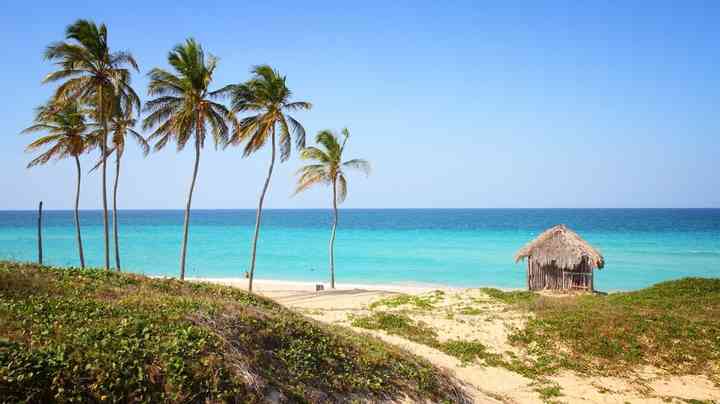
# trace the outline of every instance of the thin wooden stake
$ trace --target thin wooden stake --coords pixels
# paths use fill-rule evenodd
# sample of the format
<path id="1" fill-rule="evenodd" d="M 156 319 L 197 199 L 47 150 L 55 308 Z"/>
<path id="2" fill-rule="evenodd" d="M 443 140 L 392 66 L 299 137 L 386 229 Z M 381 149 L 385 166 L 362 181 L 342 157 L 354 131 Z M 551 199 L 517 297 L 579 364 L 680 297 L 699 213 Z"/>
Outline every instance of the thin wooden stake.
<path id="1" fill-rule="evenodd" d="M 42 212 L 43 202 L 41 201 L 39 202 L 38 215 L 38 223 L 37 221 L 38 229 L 38 262 L 41 266 L 43 264 L 43 260 L 42 239 Z"/>

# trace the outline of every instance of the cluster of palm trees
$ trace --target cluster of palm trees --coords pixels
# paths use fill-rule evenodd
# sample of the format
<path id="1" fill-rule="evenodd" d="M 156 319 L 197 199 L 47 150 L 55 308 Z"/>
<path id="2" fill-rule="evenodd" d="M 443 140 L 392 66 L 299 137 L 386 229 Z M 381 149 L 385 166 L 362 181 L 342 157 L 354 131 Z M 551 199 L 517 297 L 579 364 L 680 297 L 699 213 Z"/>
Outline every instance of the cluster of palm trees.
<path id="1" fill-rule="evenodd" d="M 254 280 L 257 243 L 260 230 L 263 204 L 271 179 L 279 148 L 281 163 L 289 158 L 294 144 L 301 152 L 300 159 L 314 161 L 299 171 L 298 193 L 316 184 L 324 184 L 332 187 L 334 217 L 330 242 L 331 287 L 335 287 L 334 260 L 334 242 L 338 219 L 337 205 L 344 201 L 347 191 L 347 180 L 343 169 L 354 168 L 369 173 L 370 167 L 368 161 L 357 159 L 342 162 L 342 154 L 350 133 L 344 128 L 342 143 L 335 133 L 322 130 L 315 140 L 323 147 L 305 147 L 305 130 L 301 123 L 289 114 L 294 111 L 312 109 L 309 102 L 291 100 L 292 94 L 286 83 L 286 77 L 267 65 L 256 66 L 251 71 L 252 77 L 244 83 L 227 85 L 212 91 L 211 87 L 218 60 L 212 56 L 206 56 L 201 45 L 191 38 L 171 49 L 167 58 L 172 71 L 154 67 L 149 73 L 148 95 L 152 98 L 141 108 L 140 99 L 131 85 L 132 72 L 139 72 L 138 64 L 129 52 L 112 52 L 108 44 L 107 26 L 86 20 L 79 20 L 66 28 L 66 40 L 48 46 L 44 57 L 56 64 L 57 70 L 47 75 L 43 83 L 60 83 L 48 103 L 37 109 L 35 123 L 23 132 L 43 132 L 44 136 L 28 145 L 28 151 L 43 150 L 41 154 L 30 162 L 28 167 L 46 163 L 51 160 L 71 157 L 76 161 L 77 179 L 74 216 L 81 268 L 85 266 L 79 218 L 79 201 L 81 178 L 80 155 L 99 150 L 98 161 L 92 170 L 100 169 L 102 174 L 102 190 L 105 269 L 110 270 L 106 167 L 108 158 L 115 155 L 115 177 L 113 191 L 113 227 L 116 270 L 121 270 L 118 234 L 117 196 L 121 162 L 127 137 L 132 137 L 147 156 L 150 150 L 149 142 L 154 142 L 153 149 L 161 150 L 172 140 L 180 152 L 191 141 L 195 151 L 194 167 L 184 215 L 183 237 L 180 261 L 180 279 L 184 279 L 191 204 L 197 176 L 201 152 L 209 133 L 215 146 L 225 147 L 243 145 L 243 156 L 251 156 L 270 141 L 271 152 L 269 168 L 259 199 L 248 274 L 250 292 Z M 134 128 L 142 111 L 145 115 L 141 129 L 151 132 L 147 139 Z M 230 106 L 225 106 L 220 100 L 230 98 Z"/>

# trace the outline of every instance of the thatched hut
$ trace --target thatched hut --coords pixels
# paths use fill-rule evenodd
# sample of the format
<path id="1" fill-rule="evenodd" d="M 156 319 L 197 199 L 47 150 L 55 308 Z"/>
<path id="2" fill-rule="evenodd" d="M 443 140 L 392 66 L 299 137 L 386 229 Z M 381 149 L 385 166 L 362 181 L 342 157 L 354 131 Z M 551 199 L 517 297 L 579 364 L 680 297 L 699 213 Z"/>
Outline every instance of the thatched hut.
<path id="1" fill-rule="evenodd" d="M 593 271 L 604 267 L 604 257 L 576 233 L 563 225 L 557 225 L 545 231 L 535 239 L 519 250 L 515 257 L 515 261 L 518 262 L 526 258 L 528 263 L 527 276 L 527 283 L 529 290 L 540 290 L 544 289 L 561 290 L 570 290 L 577 289 L 593 291 Z"/>

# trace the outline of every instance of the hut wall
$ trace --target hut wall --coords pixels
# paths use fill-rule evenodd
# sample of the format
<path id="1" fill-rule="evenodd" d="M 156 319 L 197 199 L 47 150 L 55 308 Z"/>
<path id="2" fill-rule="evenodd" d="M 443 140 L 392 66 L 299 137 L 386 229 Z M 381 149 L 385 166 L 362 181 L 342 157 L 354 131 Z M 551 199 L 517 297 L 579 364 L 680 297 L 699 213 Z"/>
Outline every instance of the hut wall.
<path id="1" fill-rule="evenodd" d="M 528 267 L 527 282 L 529 290 L 541 290 L 545 289 L 558 290 L 569 290 L 576 289 L 593 290 L 593 273 L 587 262 L 583 262 L 571 270 L 564 270 L 559 268 L 553 264 L 543 266 L 529 258 L 528 261 Z"/>

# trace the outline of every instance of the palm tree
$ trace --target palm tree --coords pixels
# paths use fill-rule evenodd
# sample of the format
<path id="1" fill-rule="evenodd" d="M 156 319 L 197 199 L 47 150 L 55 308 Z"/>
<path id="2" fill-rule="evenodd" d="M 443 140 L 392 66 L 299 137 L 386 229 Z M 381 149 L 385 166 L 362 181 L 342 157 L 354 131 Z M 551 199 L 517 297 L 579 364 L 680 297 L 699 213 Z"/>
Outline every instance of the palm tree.
<path id="1" fill-rule="evenodd" d="M 107 158 L 115 152 L 115 175 L 113 191 L 113 226 L 116 268 L 117 272 L 121 270 L 118 230 L 117 197 L 120 171 L 121 161 L 125 148 L 125 142 L 128 135 L 133 138 L 143 151 L 143 155 L 147 156 L 150 148 L 148 142 L 140 133 L 133 129 L 137 122 L 133 115 L 133 108 L 128 109 L 117 105 L 115 113 L 110 117 L 108 130 L 112 134 L 111 143 L 112 147 L 107 150 Z M 102 131 L 100 127 L 99 129 L 93 132 L 93 139 L 102 142 Z M 102 164 L 102 159 L 95 168 Z"/>
<path id="2" fill-rule="evenodd" d="M 178 151 L 182 150 L 190 139 L 194 139 L 195 153 L 194 169 L 184 216 L 184 231 L 180 265 L 180 279 L 184 279 L 190 210 L 193 192 L 197 176 L 201 149 L 204 145 L 207 129 L 209 125 L 215 145 L 226 143 L 230 125 L 237 129 L 235 115 L 223 105 L 212 101 L 220 93 L 208 91 L 218 60 L 210 55 L 206 60 L 202 47 L 193 39 L 187 39 L 185 43 L 177 45 L 168 55 L 168 62 L 175 69 L 176 74 L 155 67 L 149 74 L 150 80 L 148 91 L 149 95 L 158 97 L 146 103 L 145 110 L 150 114 L 143 120 L 143 129 L 156 128 L 148 139 L 156 139 L 154 150 L 161 150 L 171 139 L 176 142 Z"/>
<path id="3" fill-rule="evenodd" d="M 231 136 L 230 143 L 235 144 L 246 142 L 243 155 L 247 157 L 260 149 L 269 139 L 271 143 L 271 159 L 266 179 L 259 200 L 256 216 L 256 223 L 252 245 L 249 275 L 249 291 L 252 291 L 255 267 L 257 243 L 261 221 L 263 203 L 271 178 L 276 158 L 276 129 L 281 133 L 279 137 L 281 161 L 287 160 L 291 153 L 291 131 L 294 136 L 296 147 L 301 148 L 305 147 L 305 131 L 302 125 L 294 118 L 286 113 L 290 111 L 311 109 L 312 105 L 308 102 L 301 101 L 291 102 L 291 92 L 286 84 L 286 78 L 266 64 L 252 68 L 253 77 L 243 84 L 231 86 L 223 90 L 229 92 L 232 97 L 232 108 L 234 112 L 252 112 L 256 114 L 245 118 L 240 122 L 240 128 Z"/>
<path id="4" fill-rule="evenodd" d="M 79 156 L 89 149 L 89 144 L 87 140 L 85 117 L 77 102 L 67 103 L 61 106 L 54 105 L 52 102 L 47 105 L 38 108 L 35 120 L 35 124 L 25 129 L 22 133 L 44 132 L 47 134 L 27 145 L 27 151 L 34 151 L 40 149 L 47 149 L 37 157 L 30 161 L 28 168 L 39 165 L 43 165 L 50 161 L 71 157 L 75 160 L 77 171 L 77 181 L 74 214 L 76 229 L 76 234 L 81 268 L 85 268 L 85 264 L 79 217 L 79 204 L 81 180 L 81 168 Z"/>
<path id="5" fill-rule="evenodd" d="M 122 99 L 125 103 L 133 105 L 139 110 L 140 106 L 139 98 L 130 85 L 130 72 L 129 67 L 138 72 L 138 65 L 129 52 L 111 52 L 108 46 L 107 29 L 104 24 L 97 26 L 94 22 L 80 19 L 66 28 L 66 42 L 59 42 L 49 45 L 45 52 L 45 58 L 55 62 L 59 69 L 44 77 L 43 83 L 63 81 L 55 93 L 55 100 L 60 103 L 80 100 L 94 106 L 94 117 L 102 129 L 100 147 L 102 162 L 102 194 L 104 227 L 105 265 L 106 270 L 110 270 L 106 172 L 108 122 L 112 106 L 116 104 L 118 99 Z"/>
<path id="6" fill-rule="evenodd" d="M 361 170 L 369 176 L 370 170 L 370 164 L 366 160 L 354 159 L 343 162 L 342 155 L 347 141 L 350 135 L 349 130 L 346 128 L 342 130 L 343 138 L 342 145 L 338 140 L 338 136 L 328 130 L 320 131 L 316 137 L 316 142 L 323 146 L 325 150 L 315 147 L 308 147 L 301 151 L 300 158 L 304 160 L 312 160 L 317 163 L 304 166 L 298 172 L 300 176 L 295 194 L 299 193 L 316 184 L 326 184 L 332 186 L 333 222 L 329 247 L 331 283 L 331 288 L 335 289 L 334 250 L 334 244 L 338 219 L 338 205 L 346 199 L 347 191 L 347 182 L 344 169 L 348 168 Z"/>

